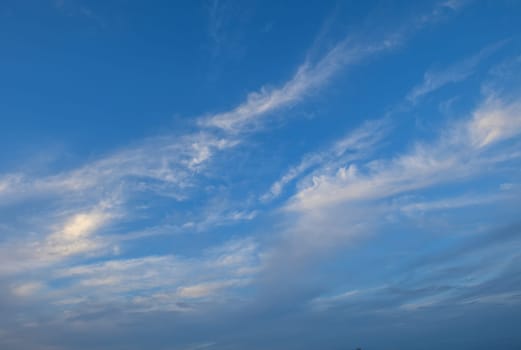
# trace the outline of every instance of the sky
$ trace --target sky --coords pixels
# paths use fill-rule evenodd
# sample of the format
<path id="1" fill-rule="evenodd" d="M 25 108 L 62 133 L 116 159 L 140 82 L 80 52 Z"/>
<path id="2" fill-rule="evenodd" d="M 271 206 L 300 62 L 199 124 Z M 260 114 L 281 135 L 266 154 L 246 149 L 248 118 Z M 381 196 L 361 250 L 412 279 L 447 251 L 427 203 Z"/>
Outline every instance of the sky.
<path id="1" fill-rule="evenodd" d="M 243 350 L 352 350 L 521 349 L 521 42 L 521 2 L 509 0 L 381 1 L 259 1 L 1 0 L 0 5 L 0 348 L 8 350 Z"/>

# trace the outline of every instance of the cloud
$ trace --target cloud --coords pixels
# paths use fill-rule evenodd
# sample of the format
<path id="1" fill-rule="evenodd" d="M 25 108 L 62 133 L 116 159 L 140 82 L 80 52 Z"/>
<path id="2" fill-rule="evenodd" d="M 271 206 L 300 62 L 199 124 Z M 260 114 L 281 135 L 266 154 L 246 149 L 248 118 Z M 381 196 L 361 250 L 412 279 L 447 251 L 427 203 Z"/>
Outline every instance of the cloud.
<path id="1" fill-rule="evenodd" d="M 25 174 L 9 174 L 0 178 L 0 196 L 3 206 L 43 198 L 53 201 L 55 207 L 76 208 L 79 213 L 84 208 L 94 206 L 106 197 L 117 195 L 121 197 L 120 209 L 123 210 L 129 198 L 143 198 L 147 196 L 160 196 L 182 201 L 190 199 L 206 175 L 205 171 L 217 153 L 234 148 L 245 140 L 234 134 L 248 130 L 260 121 L 261 117 L 287 106 L 293 105 L 328 82 L 341 68 L 378 53 L 394 48 L 401 40 L 400 34 L 392 34 L 375 41 L 364 42 L 349 38 L 342 41 L 316 61 L 309 59 L 298 67 L 296 74 L 280 88 L 272 89 L 266 88 L 257 93 L 252 93 L 245 102 L 229 111 L 199 119 L 199 130 L 185 135 L 167 135 L 147 139 L 135 145 L 108 154 L 77 168 L 64 170 L 54 174 L 32 177 Z M 213 222 L 248 220 L 254 218 L 257 211 L 231 209 L 222 211 L 225 218 L 216 218 Z M 275 197 L 283 186 L 308 167 L 305 163 L 295 174 L 287 176 L 273 186 L 271 196 Z M 87 251 L 96 246 L 92 240 L 77 240 L 76 246 L 69 245 L 70 251 Z M 101 218 L 87 217 L 80 213 L 76 225 L 96 225 L 96 220 Z M 218 129 L 227 131 L 224 137 Z"/>
<path id="2" fill-rule="evenodd" d="M 189 187 L 197 172 L 201 171 L 206 163 L 210 161 L 215 152 L 221 151 L 236 146 L 238 142 L 232 138 L 220 138 L 211 134 L 203 132 L 179 136 L 173 135 L 146 139 L 138 145 L 114 152 L 75 169 L 63 171 L 56 174 L 38 178 L 30 178 L 20 175 L 8 175 L 1 181 L 12 185 L 9 191 L 4 190 L 6 199 L 17 200 L 30 198 L 38 195 L 53 194 L 59 194 L 65 197 L 76 194 L 83 198 L 98 195 L 100 191 L 109 188 L 113 188 L 118 192 L 122 186 L 140 189 L 144 187 L 148 190 L 180 198 L 184 196 L 183 191 Z"/>
<path id="3" fill-rule="evenodd" d="M 346 166 L 338 168 L 335 174 L 314 174 L 310 185 L 302 189 L 291 199 L 286 208 L 290 210 L 307 211 L 348 201 L 361 201 L 387 197 L 405 192 L 429 187 L 437 184 L 455 181 L 482 173 L 482 165 L 501 161 L 491 155 L 481 152 L 483 148 L 517 136 L 521 132 L 520 107 L 519 102 L 510 102 L 495 98 L 489 98 L 475 110 L 471 118 L 463 122 L 459 121 L 447 126 L 437 141 L 431 144 L 417 143 L 412 151 L 388 160 L 380 160 L 362 164 L 352 163 Z M 502 151 L 495 156 L 509 156 Z M 516 157 L 516 153 L 511 151 L 511 156 Z"/>
<path id="4" fill-rule="evenodd" d="M 499 98 L 492 96 L 487 99 L 483 106 L 475 112 L 469 126 L 468 125 L 471 141 L 474 147 L 482 148 L 516 136 L 521 131 L 521 103 L 516 101 L 511 103 L 506 104 Z"/>
<path id="5" fill-rule="evenodd" d="M 246 102 L 226 112 L 199 119 L 199 129 L 191 133 L 176 135 L 170 134 L 146 139 L 134 145 L 107 154 L 76 168 L 63 170 L 50 175 L 32 176 L 25 174 L 8 174 L 0 177 L 0 197 L 4 206 L 13 205 L 44 199 L 52 204 L 52 210 L 35 208 L 30 215 L 40 222 L 53 223 L 54 227 L 49 231 L 45 226 L 29 227 L 34 233 L 30 236 L 12 237 L 0 246 L 6 260 L 18 262 L 2 269 L 4 273 L 18 273 L 36 268 L 43 268 L 74 257 L 87 257 L 112 255 L 114 251 L 120 251 L 117 239 L 125 240 L 124 234 L 118 237 L 95 234 L 121 215 L 126 222 L 132 222 L 134 210 L 131 200 L 159 197 L 171 198 L 176 201 L 187 201 L 191 199 L 206 176 L 212 176 L 208 169 L 217 153 L 233 149 L 245 139 L 236 134 L 249 130 L 265 116 L 272 112 L 299 102 L 306 96 L 324 85 L 344 66 L 359 62 L 365 58 L 396 47 L 403 39 L 401 33 L 394 33 L 374 41 L 358 41 L 352 38 L 344 39 L 316 61 L 309 59 L 300 65 L 293 77 L 279 88 L 263 90 L 250 94 Z M 220 216 L 210 215 L 206 225 L 196 225 L 202 230 L 220 223 L 254 219 L 258 212 L 253 209 L 223 208 Z M 177 225 L 160 224 L 143 234 L 129 234 L 128 238 L 142 238 L 158 232 L 179 232 L 189 229 L 191 220 L 185 220 Z M 349 149 L 354 150 L 371 138 L 361 133 L 358 140 L 346 139 L 334 146 L 333 152 L 341 153 Z M 309 167 L 305 163 L 291 175 L 287 176 L 272 187 L 272 196 L 278 195 L 277 190 Z M 111 208 L 99 208 L 100 203 L 113 196 L 119 199 Z M 202 196 L 207 200 L 211 200 L 211 193 L 199 193 L 195 196 Z M 66 212 L 70 215 L 66 219 L 61 214 Z M 318 158 L 325 156 L 319 153 Z"/>
<path id="6" fill-rule="evenodd" d="M 17 237 L 7 237 L 5 241 L 0 244 L 0 275 L 5 274 L 9 275 L 40 270 L 62 262 L 75 256 L 81 256 L 85 257 L 106 254 L 110 249 L 110 242 L 97 234 L 100 229 L 107 226 L 116 220 L 120 214 L 117 208 L 117 203 L 112 199 L 103 201 L 89 209 L 72 212 L 68 210 L 47 218 L 46 227 L 39 227 L 39 233 Z"/>
<path id="7" fill-rule="evenodd" d="M 411 90 L 407 96 L 407 100 L 412 103 L 417 103 L 420 98 L 439 89 L 448 84 L 455 83 L 462 81 L 474 74 L 477 67 L 485 59 L 490 56 L 504 46 L 508 42 L 504 40 L 486 47 L 474 55 L 440 70 L 430 70 L 425 73 L 423 82 Z"/>
<path id="8" fill-rule="evenodd" d="M 262 87 L 259 91 L 250 93 L 245 102 L 226 112 L 214 114 L 201 118 L 198 124 L 203 127 L 210 128 L 216 128 L 232 134 L 236 134 L 257 129 L 262 123 L 264 118 L 273 113 L 292 106 L 313 94 L 332 79 L 343 69 L 349 66 L 357 64 L 375 55 L 389 51 L 397 47 L 416 31 L 445 15 L 443 9 L 449 8 L 455 11 L 456 7 L 443 4 L 437 4 L 432 12 L 423 16 L 421 21 L 415 20 L 408 22 L 399 29 L 394 31 L 390 30 L 387 34 L 377 39 L 371 39 L 372 35 L 358 37 L 347 37 L 339 42 L 316 61 L 308 59 L 300 65 L 293 76 L 281 86 L 276 88 Z"/>
<path id="9" fill-rule="evenodd" d="M 117 240 L 133 238 L 132 233 L 125 237 L 124 231 L 119 235 L 95 234 L 101 229 L 119 220 L 125 222 L 140 221 L 132 202 L 139 198 L 146 198 L 149 202 L 157 196 L 171 198 L 175 201 L 185 200 L 194 190 L 196 183 L 206 176 L 203 172 L 215 153 L 236 146 L 236 141 L 232 138 L 223 139 L 203 132 L 177 137 L 171 135 L 147 139 L 139 144 L 107 155 L 77 168 L 39 177 L 17 174 L 9 174 L 0 178 L 0 204 L 8 208 L 23 203 L 37 203 L 43 199 L 49 204 L 45 207 L 35 206 L 28 215 L 29 220 L 25 220 L 27 228 L 20 228 L 19 224 L 9 228 L 14 232 L 18 229 L 22 233 L 8 236 L 5 241 L 0 243 L 0 251 L 4 252 L 1 260 L 6 262 L 0 269 L 2 273 L 18 273 L 59 263 L 65 259 L 81 256 L 86 257 L 110 255 L 119 250 Z M 223 208 L 223 218 L 214 218 L 214 222 L 228 222 L 253 219 L 255 212 Z M 182 232 L 180 222 L 176 230 L 165 230 L 172 232 Z M 148 236 L 159 230 L 149 230 Z M 133 235 L 140 239 L 144 235 Z M 166 225 L 160 222 L 158 228 Z"/>
<path id="10" fill-rule="evenodd" d="M 26 283 L 20 284 L 12 287 L 12 291 L 15 296 L 20 297 L 27 297 L 32 295 L 39 291 L 42 287 L 43 286 L 41 283 L 37 282 L 28 282 Z"/>
<path id="11" fill-rule="evenodd" d="M 405 225 L 406 222 L 420 230 L 450 229 L 459 232 L 477 232 L 486 226 L 486 214 L 465 226 L 458 226 L 459 218 L 456 211 L 446 209 L 463 208 L 480 212 L 491 205 L 510 207 L 516 203 L 515 195 L 502 194 L 496 185 L 496 192 L 476 186 L 476 182 L 512 173 L 509 169 L 516 166 L 521 158 L 518 145 L 521 132 L 520 119 L 519 96 L 514 88 L 514 94 L 500 94 L 487 89 L 480 103 L 464 117 L 446 122 L 433 140 L 416 142 L 402 150 L 393 153 L 385 152 L 376 157 L 370 152 L 361 152 L 350 159 L 351 151 L 346 158 L 332 149 L 323 153 L 330 156 L 315 156 L 321 152 L 306 155 L 302 164 L 273 186 L 270 195 L 276 194 L 286 179 L 293 179 L 302 174 L 297 184 L 297 190 L 282 206 L 283 222 L 280 226 L 281 236 L 276 245 L 266 252 L 265 264 L 267 279 L 274 285 L 288 278 L 304 279 L 308 269 L 319 261 L 326 260 L 338 251 L 347 249 L 395 226 Z M 372 135 L 366 138 L 347 137 L 349 146 L 360 144 L 373 150 L 381 145 L 382 137 L 389 128 L 375 129 L 361 127 L 354 135 Z M 466 194 L 454 196 L 454 184 L 463 187 Z M 392 125 L 392 120 L 387 119 L 385 125 Z M 440 192 L 433 200 L 433 191 Z M 412 216 L 417 220 L 413 223 L 409 220 Z M 336 145 L 346 144 L 341 140 Z M 417 198 L 431 198 L 421 201 Z"/>
<path id="12" fill-rule="evenodd" d="M 0 195 L 11 192 L 23 179 L 23 176 L 20 174 L 11 174 L 0 177 Z"/>
<path id="13" fill-rule="evenodd" d="M 439 200 L 423 201 L 408 203 L 400 206 L 400 210 L 411 215 L 416 215 L 420 212 L 445 210 L 461 208 L 472 206 L 484 205 L 499 201 L 503 201 L 509 197 L 502 194 L 492 193 L 494 194 L 482 195 L 467 195 L 451 198 Z"/>
<path id="14" fill-rule="evenodd" d="M 190 348 L 262 349 L 331 348 L 351 342 L 362 334 L 370 334 L 365 338 L 390 343 L 401 327 L 416 330 L 420 323 L 409 314 L 418 314 L 430 320 L 422 324 L 430 329 L 433 320 L 444 320 L 445 306 L 464 311 L 475 310 L 473 305 L 519 305 L 518 280 L 508 284 L 508 276 L 518 276 L 518 261 L 508 245 L 453 259 L 434 255 L 432 262 L 396 273 L 395 266 L 404 263 L 402 255 L 409 248 L 400 246 L 389 252 L 387 243 L 376 242 L 343 251 L 341 264 L 334 253 L 343 243 L 378 232 L 383 227 L 392 234 L 392 215 L 398 212 L 425 212 L 502 202 L 507 194 L 489 194 L 481 189 L 474 195 L 409 198 L 408 194 L 502 170 L 493 168 L 520 157 L 514 142 L 521 131 L 519 99 L 491 93 L 467 118 L 450 122 L 434 141 L 418 142 L 412 147 L 393 155 L 375 156 L 393 124 L 387 119 L 368 122 L 317 152 L 312 152 L 281 176 L 261 198 L 267 202 L 281 195 L 293 181 L 298 191 L 284 204 L 282 213 L 276 209 L 267 214 L 284 216 L 273 224 L 247 231 L 223 229 L 204 236 L 200 232 L 228 223 L 255 219 L 260 211 L 244 202 L 222 203 L 222 192 L 213 192 L 213 162 L 222 161 L 218 154 L 231 151 L 246 140 L 245 134 L 263 124 L 265 116 L 298 103 L 334 78 L 342 68 L 394 47 L 401 41 L 373 41 L 366 46 L 347 38 L 318 60 L 304 62 L 293 77 L 279 88 L 265 88 L 232 110 L 200 119 L 198 131 L 184 135 L 157 137 L 108 154 L 79 167 L 35 178 L 14 173 L 0 178 L 0 195 L 4 206 L 42 198 L 49 209 L 30 208 L 27 233 L 0 241 L 0 310 L 9 310 L 0 322 L 0 343 L 13 349 L 85 348 L 155 348 L 163 350 Z M 149 238 L 157 233 L 195 232 L 186 256 L 170 252 L 182 250 L 184 240 L 161 241 L 160 252 L 125 250 L 129 240 Z M 125 223 L 142 221 L 156 226 L 129 231 Z M 243 236 L 258 235 L 261 242 L 253 238 L 226 240 L 231 233 Z M 371 275 L 384 284 L 355 283 Z M 348 260 L 361 254 L 375 261 Z M 426 244 L 412 256 L 429 253 Z M 324 267 L 320 257 L 339 264 Z M 405 201 L 385 201 L 394 196 L 407 197 Z M 387 330 L 375 337 L 377 327 Z M 456 8 L 455 1 L 442 6 Z M 176 214 L 171 221 L 161 219 Z M 309 337 L 294 337 L 303 332 Z"/>
<path id="15" fill-rule="evenodd" d="M 233 17 L 232 14 L 234 12 L 233 5 L 228 1 L 217 0 L 207 1 L 208 13 L 208 32 L 213 42 L 214 46 L 213 55 L 218 55 L 225 45 L 230 35 L 227 30 Z"/>
<path id="16" fill-rule="evenodd" d="M 201 254 L 190 258 L 170 255 L 147 256 L 135 258 L 114 258 L 95 263 L 77 264 L 70 266 L 49 266 L 41 278 L 37 286 L 47 283 L 48 287 L 39 295 L 46 297 L 48 303 L 80 308 L 89 303 L 110 301 L 114 304 L 131 304 L 134 311 L 158 309 L 179 310 L 179 304 L 186 300 L 203 299 L 215 302 L 229 290 L 249 286 L 253 276 L 258 272 L 260 261 L 258 244 L 249 239 L 228 241 L 221 245 L 212 247 Z M 32 283 L 27 287 L 23 284 L 15 286 L 22 291 L 16 295 L 21 295 L 24 290 L 31 290 Z M 55 283 L 61 287 L 56 288 L 52 287 Z M 79 299 L 78 296 L 87 296 Z"/>
<path id="17" fill-rule="evenodd" d="M 74 0 L 53 0 L 52 3 L 53 7 L 60 13 L 66 16 L 71 17 L 79 17 L 87 19 L 94 22 L 98 26 L 102 28 L 106 28 L 107 24 L 106 20 L 98 13 L 91 8 L 86 6 L 82 1 Z"/>
<path id="18" fill-rule="evenodd" d="M 454 10 L 458 10 L 472 1 L 473 0 L 448 0 L 443 3 L 442 2 L 442 6 L 448 7 Z"/>
<path id="19" fill-rule="evenodd" d="M 213 294 L 222 289 L 243 284 L 240 280 L 229 280 L 227 281 L 218 281 L 202 283 L 193 285 L 183 286 L 177 288 L 177 295 L 181 298 L 186 298 L 190 299 L 206 297 Z"/>
<path id="20" fill-rule="evenodd" d="M 386 132 L 388 128 L 388 123 L 382 119 L 380 120 L 366 122 L 361 126 L 350 132 L 345 136 L 337 141 L 324 151 L 311 153 L 304 156 L 302 160 L 298 165 L 291 168 L 278 180 L 272 184 L 270 190 L 261 197 L 261 200 L 266 201 L 272 200 L 280 195 L 286 185 L 293 181 L 314 168 L 319 167 L 325 163 L 332 165 L 332 163 L 344 163 L 365 157 L 375 148 Z"/>
<path id="21" fill-rule="evenodd" d="M 263 88 L 258 92 L 249 94 L 246 102 L 229 111 L 205 117 L 199 121 L 199 126 L 218 128 L 230 133 L 238 133 L 253 129 L 260 124 L 262 118 L 273 112 L 297 103 L 331 79 L 340 69 L 347 65 L 357 63 L 364 58 L 395 47 L 398 43 L 390 39 L 386 39 L 376 43 L 364 44 L 357 44 L 347 38 L 329 51 L 317 63 L 307 62 L 302 64 L 292 78 L 279 88 Z"/>
<path id="22" fill-rule="evenodd" d="M 108 215 L 96 210 L 88 213 L 82 213 L 76 214 L 67 221 L 64 226 L 62 230 L 56 234 L 53 238 L 65 240 L 72 240 L 85 237 L 86 236 L 102 226 L 103 223 L 106 222 L 109 217 Z"/>

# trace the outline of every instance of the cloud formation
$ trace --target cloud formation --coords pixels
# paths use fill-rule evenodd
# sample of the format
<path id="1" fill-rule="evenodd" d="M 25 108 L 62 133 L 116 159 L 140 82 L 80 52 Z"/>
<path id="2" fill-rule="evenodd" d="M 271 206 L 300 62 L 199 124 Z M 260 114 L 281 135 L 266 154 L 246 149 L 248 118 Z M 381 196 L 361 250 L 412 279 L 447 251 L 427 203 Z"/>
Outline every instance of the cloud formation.
<path id="1" fill-rule="evenodd" d="M 399 18 L 401 25 L 381 36 L 380 29 L 338 33 L 341 39 L 324 52 L 315 47 L 285 82 L 249 93 L 243 102 L 222 112 L 203 114 L 183 130 L 171 131 L 96 155 L 73 166 L 60 164 L 43 171 L 22 166 L 0 174 L 0 347 L 12 349 L 245 349 L 290 349 L 364 347 L 383 350 L 390 343 L 413 350 L 429 331 L 427 350 L 441 348 L 441 333 L 456 346 L 460 338 L 477 349 L 501 339 L 507 347 L 520 342 L 519 335 L 508 326 L 518 324 L 521 307 L 519 269 L 520 228 L 517 219 L 520 205 L 521 113 L 519 82 L 513 79 L 521 70 L 519 57 L 512 59 L 514 39 L 480 49 L 470 45 L 475 55 L 438 70 L 431 69 L 412 83 L 406 74 L 408 58 L 416 56 L 417 42 L 408 40 L 427 25 L 438 25 L 462 8 L 465 2 L 446 0 L 415 16 Z M 334 125 L 342 137 L 330 140 L 331 132 L 309 144 L 310 153 L 300 154 L 298 146 L 286 153 L 276 147 L 301 131 L 286 112 L 341 80 L 351 81 L 341 72 L 360 66 L 364 81 L 353 77 L 354 90 L 365 84 L 379 90 L 384 75 L 391 77 L 388 89 L 397 89 L 388 95 L 344 101 L 331 97 L 317 113 L 332 123 L 316 123 L 317 128 Z M 480 78 L 480 95 L 461 89 L 462 107 L 451 118 L 434 111 L 427 112 L 432 129 L 422 130 L 409 121 L 424 111 L 424 97 L 445 86 L 473 76 Z M 469 319 L 479 323 L 477 329 L 486 330 L 489 316 L 505 326 L 501 335 L 483 332 L 470 337 Z M 221 25 L 218 3 L 213 2 L 211 35 L 219 46 Z M 399 95 L 406 98 L 391 105 L 408 105 L 397 113 L 386 113 L 388 100 Z M 383 118 L 369 120 L 343 112 L 367 115 L 382 111 Z M 288 122 L 270 130 L 269 122 L 279 117 Z M 401 52 L 385 60 L 371 59 L 392 51 Z M 422 62 L 423 67 L 432 67 L 432 62 Z M 487 71 L 485 60 L 493 67 Z"/>

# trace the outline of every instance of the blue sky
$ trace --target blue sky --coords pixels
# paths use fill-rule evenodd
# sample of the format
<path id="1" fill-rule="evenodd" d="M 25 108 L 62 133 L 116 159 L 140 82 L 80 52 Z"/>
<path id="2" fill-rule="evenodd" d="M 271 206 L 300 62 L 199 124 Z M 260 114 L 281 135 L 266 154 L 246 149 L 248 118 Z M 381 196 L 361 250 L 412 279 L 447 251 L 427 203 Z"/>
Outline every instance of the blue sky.
<path id="1" fill-rule="evenodd" d="M 515 1 L 299 1 L 88 1 L 84 0 L 24 1 L 4 0 L 0 4 L 0 348 L 17 350 L 122 349 L 194 350 L 389 349 L 519 349 L 521 345 L 521 96 L 521 4 Z"/>

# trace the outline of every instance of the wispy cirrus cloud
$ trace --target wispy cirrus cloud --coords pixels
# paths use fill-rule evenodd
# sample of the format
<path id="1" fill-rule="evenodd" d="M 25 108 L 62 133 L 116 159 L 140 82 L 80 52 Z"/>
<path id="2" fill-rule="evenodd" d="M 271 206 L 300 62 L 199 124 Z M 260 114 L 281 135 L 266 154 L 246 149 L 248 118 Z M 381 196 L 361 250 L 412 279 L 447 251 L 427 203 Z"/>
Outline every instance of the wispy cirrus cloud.
<path id="1" fill-rule="evenodd" d="M 352 40 L 346 39 L 329 51 L 317 63 L 307 62 L 301 64 L 292 78 L 279 88 L 263 88 L 259 91 L 249 94 L 246 102 L 229 111 L 216 114 L 200 119 L 199 125 L 205 127 L 214 127 L 233 134 L 256 129 L 261 123 L 262 118 L 274 112 L 293 105 L 299 102 L 314 91 L 320 88 L 328 81 L 342 68 L 350 64 L 356 63 L 369 56 L 395 47 L 398 43 L 392 38 L 384 38 L 380 42 L 359 44 Z"/>
<path id="2" fill-rule="evenodd" d="M 313 159 L 314 171 L 304 172 L 296 187 L 296 192 L 281 206 L 286 220 L 279 244 L 266 254 L 266 265 L 269 273 L 283 279 L 289 274 L 295 275 L 314 261 L 324 258 L 341 247 L 346 247 L 383 231 L 389 230 L 389 226 L 409 220 L 411 211 L 415 211 L 414 217 L 431 229 L 444 224 L 432 216 L 455 215 L 460 210 L 472 208 L 477 211 L 495 205 L 508 207 L 516 204 L 517 193 L 507 194 L 498 183 L 492 188 L 473 187 L 473 182 L 504 175 L 516 176 L 512 168 L 518 165 L 521 159 L 519 148 L 521 129 L 521 108 L 518 91 L 514 89 L 503 95 L 487 89 L 481 97 L 481 101 L 466 116 L 446 122 L 433 140 L 427 141 L 418 140 L 401 151 L 383 156 L 369 152 L 354 153 L 355 157 L 343 156 L 330 150 L 327 157 L 315 157 L 313 152 L 302 159 Z M 353 135 L 373 135 L 368 138 L 353 137 L 348 139 L 372 149 L 376 144 L 366 140 L 382 140 L 382 130 L 362 127 L 354 131 Z M 431 192 L 457 185 L 463 186 L 459 195 L 449 194 L 433 197 Z M 477 225 L 459 228 L 459 232 L 475 231 L 481 229 Z M 432 198 L 428 201 L 417 200 L 425 195 Z M 281 180 L 294 179 L 288 176 Z M 295 171 L 287 174 L 301 174 Z"/>
<path id="3" fill-rule="evenodd" d="M 344 39 L 316 61 L 309 60 L 300 65 L 293 77 L 278 89 L 263 89 L 259 92 L 250 94 L 247 101 L 228 111 L 199 119 L 198 124 L 200 130 L 183 135 L 169 135 L 147 139 L 136 145 L 108 154 L 77 168 L 39 177 L 30 176 L 20 173 L 3 175 L 0 184 L 0 195 L 3 205 L 39 198 L 52 198 L 58 207 L 77 206 L 76 215 L 82 215 L 84 208 L 93 207 L 116 194 L 121 194 L 121 199 L 117 206 L 122 213 L 129 198 L 141 197 L 146 194 L 172 198 L 178 201 L 188 201 L 199 180 L 205 176 L 204 170 L 217 153 L 232 149 L 244 141 L 239 134 L 258 124 L 264 116 L 302 101 L 304 97 L 322 87 L 342 68 L 359 62 L 365 58 L 394 48 L 404 39 L 403 30 L 369 42 L 352 38 Z M 224 210 L 232 221 L 253 218 L 256 214 L 255 210 Z M 291 179 L 293 174 L 273 186 L 271 196 L 277 195 L 278 189 Z M 303 171 L 309 166 L 304 164 L 295 173 Z M 340 148 L 352 146 L 340 144 L 334 147 Z M 437 11 L 428 16 L 438 16 Z M 224 136 L 218 130 L 227 131 Z"/>
<path id="4" fill-rule="evenodd" d="M 0 247 L 2 267 L 0 269 L 0 275 L 11 275 L 31 271 L 39 271 L 77 256 L 94 256 L 106 254 L 111 252 L 112 243 L 98 235 L 99 230 L 110 224 L 121 215 L 113 201 L 104 201 L 88 209 L 61 213 L 47 219 L 46 226 L 39 227 L 39 232 L 29 235 L 25 234 L 18 237 L 7 237 Z"/>
<path id="5" fill-rule="evenodd" d="M 420 98 L 441 88 L 446 85 L 463 81 L 473 74 L 480 63 L 485 59 L 493 54 L 506 44 L 507 40 L 504 40 L 486 47 L 470 57 L 439 70 L 429 70 L 424 74 L 424 78 L 422 83 L 411 90 L 407 96 L 407 100 L 412 103 L 417 103 Z"/>
<path id="6" fill-rule="evenodd" d="M 517 101 L 509 102 L 496 97 L 487 97 L 483 103 L 473 112 L 471 118 L 448 125 L 435 144 L 418 143 L 411 152 L 388 160 L 379 160 L 359 165 L 352 163 L 347 166 L 338 168 L 335 174 L 314 175 L 311 185 L 297 193 L 286 207 L 291 210 L 311 210 L 341 202 L 383 198 L 403 192 L 415 190 L 480 174 L 483 165 L 498 162 L 509 156 L 503 150 L 495 154 L 493 149 L 487 152 L 487 147 L 521 134 L 521 105 Z M 511 150 L 510 156 L 515 157 L 519 156 L 516 152 Z"/>
<path id="7" fill-rule="evenodd" d="M 248 286 L 260 266 L 258 246 L 252 239 L 233 240 L 207 250 L 197 259 L 168 255 L 109 260 L 97 263 L 80 265 L 55 269 L 49 281 L 41 281 L 52 284 L 54 280 L 67 280 L 68 288 L 55 289 L 47 287 L 46 295 L 54 303 L 71 300 L 78 294 L 88 295 L 90 300 L 79 299 L 78 303 L 108 300 L 121 304 L 132 301 L 137 309 L 155 307 L 154 302 L 162 302 L 161 308 L 170 307 L 178 309 L 180 303 L 199 300 L 218 301 L 228 289 Z"/>
<path id="8" fill-rule="evenodd" d="M 390 125 L 383 119 L 380 120 L 370 121 L 350 132 L 344 137 L 338 140 L 325 151 L 307 154 L 298 165 L 292 167 L 278 180 L 272 184 L 269 191 L 262 196 L 260 200 L 267 201 L 272 200 L 280 195 L 286 185 L 310 171 L 326 163 L 332 166 L 332 163 L 341 164 L 358 159 L 364 158 L 376 148 L 378 143 L 383 137 Z"/>
<path id="9" fill-rule="evenodd" d="M 436 5 L 431 12 L 406 23 L 399 29 L 391 30 L 385 35 L 376 38 L 366 37 L 348 37 L 342 40 L 317 60 L 308 59 L 300 65 L 293 76 L 281 86 L 275 88 L 263 87 L 258 91 L 249 94 L 246 101 L 238 106 L 228 111 L 203 117 L 199 121 L 200 126 L 220 129 L 226 132 L 233 134 L 254 130 L 263 124 L 263 120 L 270 114 L 298 103 L 321 88 L 343 69 L 360 63 L 364 60 L 376 55 L 389 51 L 398 47 L 416 31 L 446 15 L 445 9 L 456 11 L 459 7 L 443 3 Z"/>

